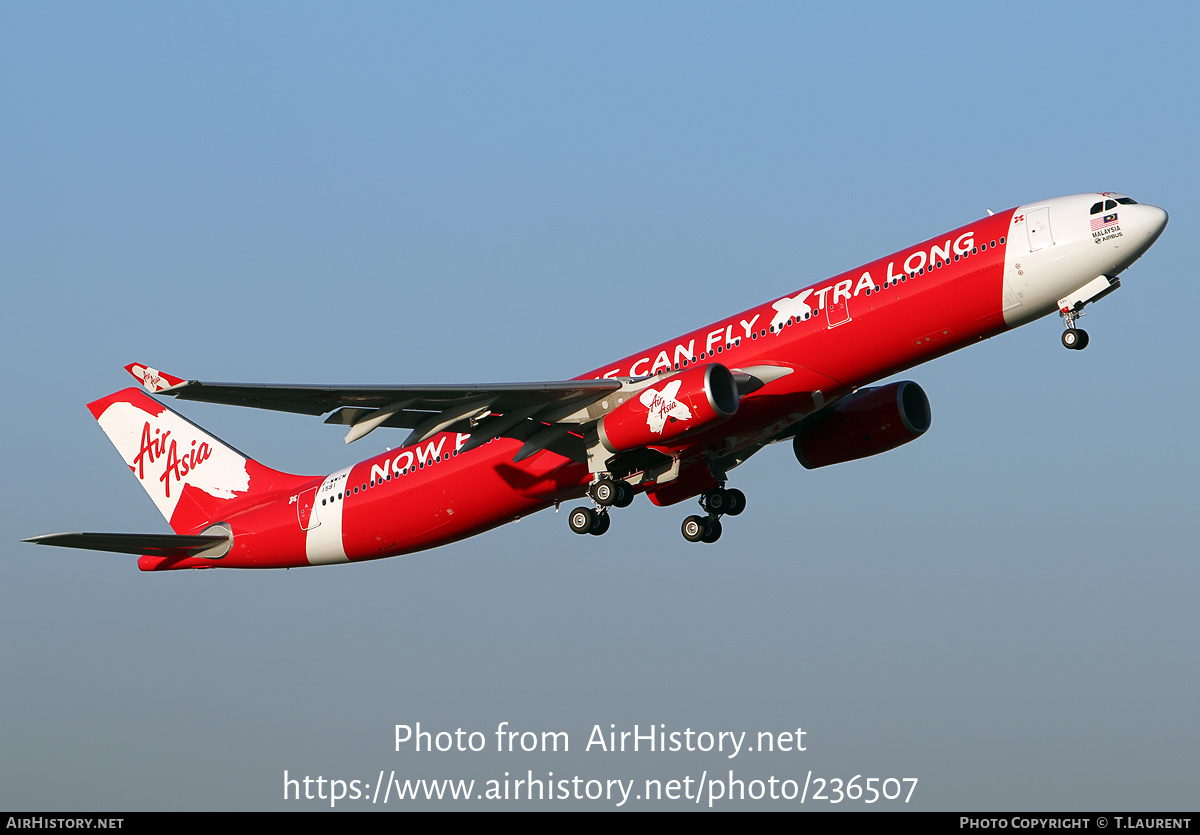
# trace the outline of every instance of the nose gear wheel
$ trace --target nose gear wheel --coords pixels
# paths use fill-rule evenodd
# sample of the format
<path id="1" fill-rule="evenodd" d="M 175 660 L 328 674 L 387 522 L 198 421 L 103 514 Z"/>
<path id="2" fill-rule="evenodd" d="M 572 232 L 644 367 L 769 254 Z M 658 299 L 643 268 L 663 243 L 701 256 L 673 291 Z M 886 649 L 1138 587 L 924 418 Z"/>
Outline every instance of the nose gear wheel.
<path id="1" fill-rule="evenodd" d="M 1088 333 L 1082 329 L 1070 328 L 1063 332 L 1061 339 L 1062 343 L 1066 348 L 1074 350 L 1081 350 L 1087 347 L 1089 340 Z"/>

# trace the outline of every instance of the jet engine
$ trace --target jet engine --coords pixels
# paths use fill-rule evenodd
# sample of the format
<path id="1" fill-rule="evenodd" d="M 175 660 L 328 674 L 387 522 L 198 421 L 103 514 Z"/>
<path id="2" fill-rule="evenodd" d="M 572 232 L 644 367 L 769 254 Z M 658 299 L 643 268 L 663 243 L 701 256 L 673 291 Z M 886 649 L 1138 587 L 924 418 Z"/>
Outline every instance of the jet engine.
<path id="1" fill-rule="evenodd" d="M 739 397 L 736 383 L 731 372 L 721 364 L 712 363 L 694 367 L 655 382 L 634 394 L 598 422 L 598 436 L 604 447 L 614 453 L 667 442 L 687 432 L 722 420 L 736 413 Z"/>
<path id="2" fill-rule="evenodd" d="M 793 442 L 796 457 L 805 468 L 811 469 L 866 457 L 893 449 L 922 435 L 931 425 L 931 413 L 928 398 L 920 386 L 912 381 L 903 381 L 876 388 L 864 389 L 836 403 L 800 430 Z"/>

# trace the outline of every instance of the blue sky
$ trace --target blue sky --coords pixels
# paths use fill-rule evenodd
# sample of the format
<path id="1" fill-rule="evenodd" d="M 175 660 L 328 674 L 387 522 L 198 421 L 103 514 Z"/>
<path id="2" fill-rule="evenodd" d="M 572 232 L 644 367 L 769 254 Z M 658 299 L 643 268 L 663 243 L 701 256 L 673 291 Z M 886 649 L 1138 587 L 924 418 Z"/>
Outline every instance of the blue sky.
<path id="1" fill-rule="evenodd" d="M 912 809 L 1178 809 L 1194 804 L 1199 732 L 1194 528 L 1196 375 L 1194 266 L 1195 11 L 1110 4 L 1010 4 L 1003 7 L 761 4 L 8 4 L 0 10 L 0 271 L 6 290 L 0 341 L 8 358 L 0 638 L 0 806 L 66 810 L 322 808 L 282 800 L 283 772 L 372 781 L 382 768 L 415 777 L 492 779 L 505 771 L 607 778 L 676 777 L 730 766 L 741 776 L 919 777 Z M 905 373 L 929 392 L 935 421 L 922 440 L 880 457 L 809 473 L 779 444 L 735 472 L 751 504 L 714 547 L 689 546 L 678 533 L 685 510 L 634 503 L 602 539 L 575 537 L 552 511 L 442 549 L 368 565 L 283 572 L 138 573 L 133 558 L 32 548 L 20 538 L 62 530 L 166 531 L 83 405 L 132 382 L 120 366 L 138 360 L 189 378 L 284 382 L 438 383 L 562 379 L 984 215 L 1046 196 L 1118 190 L 1170 211 L 1168 231 L 1112 296 L 1088 311 L 1089 349 L 1064 352 L 1051 318 Z M 185 415 L 271 466 L 297 472 L 328 472 L 401 439 L 379 432 L 351 448 L 316 419 L 186 403 Z M 594 724 L 748 731 L 806 728 L 808 752 L 728 761 L 706 754 L 606 755 L 581 750 Z M 394 724 L 436 728 L 568 730 L 573 750 L 555 755 L 395 753 Z"/>

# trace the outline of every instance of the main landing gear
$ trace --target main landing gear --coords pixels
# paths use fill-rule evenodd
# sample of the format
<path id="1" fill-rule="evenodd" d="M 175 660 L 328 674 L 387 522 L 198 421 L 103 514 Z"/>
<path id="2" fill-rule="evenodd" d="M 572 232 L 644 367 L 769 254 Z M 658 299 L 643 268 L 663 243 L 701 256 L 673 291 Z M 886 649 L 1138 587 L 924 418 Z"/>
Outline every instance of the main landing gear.
<path id="1" fill-rule="evenodd" d="M 741 490 L 718 488 L 701 495 L 700 500 L 701 507 L 707 512 L 707 516 L 694 515 L 686 518 L 682 525 L 682 533 L 685 539 L 691 542 L 715 543 L 720 537 L 722 532 L 720 517 L 725 514 L 733 516 L 739 515 L 746 508 L 746 497 Z"/>
<path id="2" fill-rule="evenodd" d="M 594 481 L 588 490 L 588 495 L 595 504 L 596 508 L 578 507 L 571 511 L 568 519 L 571 530 L 578 534 L 602 535 L 609 529 L 610 519 L 608 511 L 610 507 L 624 508 L 631 504 L 635 496 L 634 488 L 626 482 L 605 476 Z"/>
<path id="3" fill-rule="evenodd" d="M 570 512 L 568 519 L 571 530 L 578 534 L 603 535 L 610 527 L 609 507 L 625 508 L 632 503 L 635 495 L 634 488 L 625 481 L 602 475 L 588 488 L 588 495 L 595 504 L 594 508 L 583 506 L 577 507 Z M 737 516 L 746 508 L 746 498 L 742 491 L 735 489 L 716 488 L 700 496 L 700 504 L 706 514 L 689 516 L 683 521 L 682 532 L 687 541 L 713 543 L 719 539 L 722 532 L 721 519 L 723 515 Z"/>

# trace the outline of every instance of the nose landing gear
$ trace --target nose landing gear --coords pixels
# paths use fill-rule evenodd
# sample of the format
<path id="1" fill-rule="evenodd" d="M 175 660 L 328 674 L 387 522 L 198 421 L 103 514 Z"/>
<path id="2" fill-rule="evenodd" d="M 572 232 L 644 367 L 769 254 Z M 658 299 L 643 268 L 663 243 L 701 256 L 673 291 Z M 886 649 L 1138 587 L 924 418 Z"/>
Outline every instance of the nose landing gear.
<path id="1" fill-rule="evenodd" d="M 1059 311 L 1065 323 L 1065 329 L 1061 337 L 1062 344 L 1066 349 L 1081 350 L 1087 347 L 1089 340 L 1088 333 L 1081 329 L 1077 328 L 1075 323 L 1082 314 L 1078 310 L 1070 308 L 1064 308 Z"/>
<path id="2" fill-rule="evenodd" d="M 1082 350 L 1087 346 L 1089 341 L 1087 332 L 1076 328 L 1076 322 L 1083 313 L 1084 306 L 1097 301 L 1120 287 L 1120 278 L 1100 275 L 1070 294 L 1058 301 L 1058 307 L 1066 329 L 1061 337 L 1064 347 L 1074 350 Z"/>

